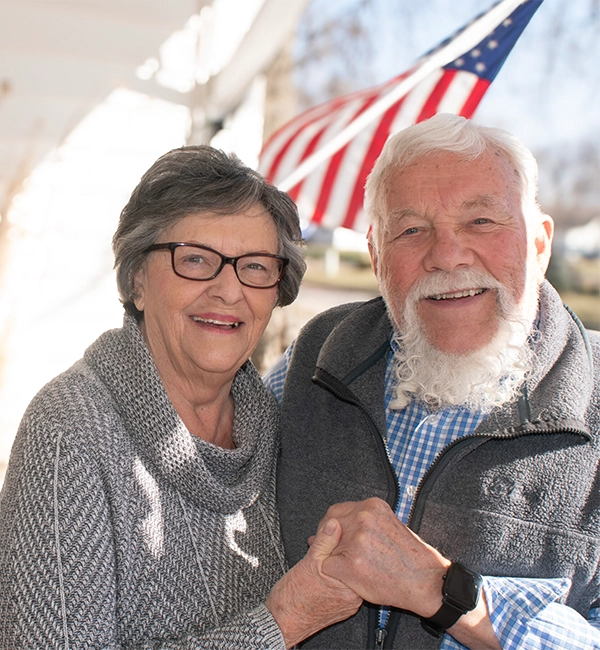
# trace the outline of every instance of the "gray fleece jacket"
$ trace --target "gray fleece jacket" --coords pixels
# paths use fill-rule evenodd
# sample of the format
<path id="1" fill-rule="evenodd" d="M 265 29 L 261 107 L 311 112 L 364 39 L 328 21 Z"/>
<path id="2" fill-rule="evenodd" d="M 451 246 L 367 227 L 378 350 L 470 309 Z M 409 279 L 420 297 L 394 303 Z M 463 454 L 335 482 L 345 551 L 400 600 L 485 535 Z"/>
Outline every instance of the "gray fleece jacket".
<path id="1" fill-rule="evenodd" d="M 255 649 L 284 647 L 282 636 L 264 601 L 273 584 L 284 574 L 284 562 L 275 503 L 275 462 L 278 445 L 278 407 L 249 362 L 237 373 L 232 390 L 235 404 L 234 437 L 237 449 L 223 450 L 189 434 L 172 406 L 135 321 L 126 316 L 123 329 L 106 332 L 86 352 L 83 359 L 43 388 L 27 409 L 16 439 L 0 501 L 0 649 L 25 650 L 104 648 Z"/>
<path id="2" fill-rule="evenodd" d="M 573 581 L 565 602 L 586 617 L 590 607 L 600 605 L 600 476 L 598 472 L 600 415 L 600 336 L 584 334 L 549 283 L 543 284 L 540 302 L 540 337 L 535 346 L 535 364 L 521 399 L 492 412 L 472 434 L 443 449 L 419 485 L 409 522 L 410 528 L 450 559 L 462 562 L 482 574 L 544 578 L 567 577 Z M 397 495 L 396 479 L 385 449 L 384 373 L 392 328 L 382 299 L 342 306 L 317 316 L 298 336 L 285 382 L 282 406 L 282 439 L 277 488 L 284 544 L 291 566 L 300 560 L 306 550 L 306 542 L 331 504 L 378 496 L 394 506 Z M 374 647 L 377 607 L 365 604 L 355 616 L 312 637 L 305 647 L 348 649 Z M 438 647 L 440 642 L 422 630 L 419 619 L 406 611 L 391 614 L 385 646 L 415 650 Z"/>

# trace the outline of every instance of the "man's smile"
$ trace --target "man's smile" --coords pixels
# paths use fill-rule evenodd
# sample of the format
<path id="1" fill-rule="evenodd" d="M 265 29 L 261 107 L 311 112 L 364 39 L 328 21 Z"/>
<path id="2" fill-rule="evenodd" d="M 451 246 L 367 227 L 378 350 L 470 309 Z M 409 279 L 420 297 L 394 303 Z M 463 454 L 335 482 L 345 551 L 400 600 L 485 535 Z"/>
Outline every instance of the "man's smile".
<path id="1" fill-rule="evenodd" d="M 479 295 L 488 290 L 482 287 L 481 289 L 474 289 L 459 291 L 459 292 L 439 294 L 428 296 L 428 299 L 437 301 L 455 299 L 459 299 Z"/>

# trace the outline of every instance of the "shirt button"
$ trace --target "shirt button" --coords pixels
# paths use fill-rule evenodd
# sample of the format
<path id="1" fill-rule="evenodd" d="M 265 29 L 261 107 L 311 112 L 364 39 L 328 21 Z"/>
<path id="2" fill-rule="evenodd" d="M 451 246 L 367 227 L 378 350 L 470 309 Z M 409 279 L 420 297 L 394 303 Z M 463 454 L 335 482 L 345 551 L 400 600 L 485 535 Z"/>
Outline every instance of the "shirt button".
<path id="1" fill-rule="evenodd" d="M 415 496 L 417 490 L 417 486 L 415 485 L 408 485 L 405 490 L 407 495 L 412 498 Z"/>

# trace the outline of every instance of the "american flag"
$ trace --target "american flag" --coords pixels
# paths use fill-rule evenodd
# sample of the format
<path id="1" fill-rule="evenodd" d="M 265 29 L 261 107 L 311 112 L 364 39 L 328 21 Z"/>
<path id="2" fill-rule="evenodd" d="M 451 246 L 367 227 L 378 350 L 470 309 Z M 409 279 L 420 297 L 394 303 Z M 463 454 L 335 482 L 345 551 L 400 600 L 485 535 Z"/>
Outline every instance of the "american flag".
<path id="1" fill-rule="evenodd" d="M 441 112 L 458 114 L 470 118 L 522 32 L 543 0 L 502 0 L 419 59 L 410 70 L 376 87 L 337 98 L 304 112 L 275 132 L 265 145 L 259 159 L 259 171 L 282 190 L 287 191 L 297 204 L 302 219 L 332 229 L 340 226 L 366 232 L 368 225 L 362 208 L 364 184 L 371 169 L 389 135 Z"/>

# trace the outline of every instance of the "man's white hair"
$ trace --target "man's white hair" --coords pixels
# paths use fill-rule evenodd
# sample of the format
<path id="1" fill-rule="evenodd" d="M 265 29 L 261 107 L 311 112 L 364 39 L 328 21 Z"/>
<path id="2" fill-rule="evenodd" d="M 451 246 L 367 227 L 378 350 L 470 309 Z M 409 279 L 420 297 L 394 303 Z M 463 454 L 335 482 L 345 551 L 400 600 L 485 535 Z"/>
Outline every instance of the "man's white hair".
<path id="1" fill-rule="evenodd" d="M 529 228 L 539 223 L 542 215 L 537 199 L 538 166 L 534 157 L 519 139 L 502 129 L 481 126 L 463 117 L 451 114 L 438 114 L 430 119 L 408 127 L 393 135 L 387 141 L 366 182 L 364 206 L 373 228 L 371 243 L 377 247 L 379 232 L 385 228 L 385 189 L 391 175 L 397 173 L 416 161 L 433 154 L 445 152 L 455 154 L 466 160 L 473 160 L 486 153 L 501 155 L 509 162 L 515 173 L 515 182 L 520 194 L 523 213 Z"/>

